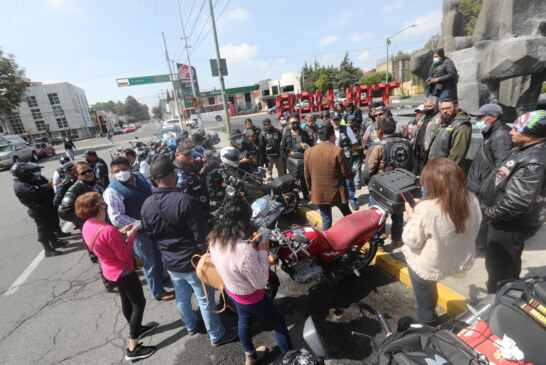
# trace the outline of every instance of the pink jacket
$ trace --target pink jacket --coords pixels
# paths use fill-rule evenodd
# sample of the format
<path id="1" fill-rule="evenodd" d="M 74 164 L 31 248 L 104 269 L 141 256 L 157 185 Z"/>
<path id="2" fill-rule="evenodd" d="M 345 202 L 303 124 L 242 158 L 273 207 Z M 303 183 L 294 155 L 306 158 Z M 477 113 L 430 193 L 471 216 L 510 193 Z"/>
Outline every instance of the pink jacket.
<path id="1" fill-rule="evenodd" d="M 101 263 L 104 276 L 111 281 L 117 281 L 124 270 L 134 271 L 133 257 L 132 253 L 134 240 L 134 237 L 129 237 L 126 242 L 122 233 L 114 226 L 101 222 L 88 220 L 83 224 L 82 233 L 84 240 L 89 248 L 95 235 L 100 228 L 106 224 L 106 226 L 99 234 L 93 246 L 92 250 L 97 256 Z"/>
<path id="2" fill-rule="evenodd" d="M 258 251 L 245 241 L 239 239 L 232 250 L 223 250 L 215 242 L 211 242 L 210 249 L 212 260 L 226 287 L 232 293 L 238 295 L 248 295 L 253 293 L 258 290 L 264 289 L 267 284 L 269 277 L 269 270 L 268 251 L 262 250 Z"/>

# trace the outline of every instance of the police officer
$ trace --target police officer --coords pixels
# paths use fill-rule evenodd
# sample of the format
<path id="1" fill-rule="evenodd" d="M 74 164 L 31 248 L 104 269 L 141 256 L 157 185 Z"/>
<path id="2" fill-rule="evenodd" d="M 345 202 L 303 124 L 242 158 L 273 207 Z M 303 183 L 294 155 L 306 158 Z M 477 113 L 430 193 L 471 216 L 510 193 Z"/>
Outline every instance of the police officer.
<path id="1" fill-rule="evenodd" d="M 352 146 L 357 143 L 357 141 L 354 135 L 353 130 L 345 125 L 341 125 L 342 119 L 342 114 L 339 112 L 334 112 L 331 116 L 331 124 L 334 128 L 335 134 L 335 145 L 343 149 L 345 157 L 346 157 L 348 162 L 350 162 L 353 147 Z M 349 193 L 349 204 L 353 210 L 358 210 L 359 208 L 357 204 L 355 196 L 356 192 L 355 184 L 353 179 L 347 179 L 346 182 Z"/>
<path id="2" fill-rule="evenodd" d="M 175 166 L 178 177 L 177 187 L 181 188 L 186 193 L 197 198 L 207 213 L 209 212 L 210 196 L 203 176 L 206 172 L 209 166 L 208 162 L 198 171 L 194 168 L 193 161 L 193 157 L 191 147 L 188 143 L 182 142 L 177 146 L 175 159 L 173 162 Z"/>
<path id="3" fill-rule="evenodd" d="M 92 150 L 87 150 L 84 154 L 85 160 L 93 170 L 96 179 L 99 184 L 104 188 L 108 187 L 109 181 L 108 170 L 108 166 L 104 160 L 98 157 L 96 151 Z"/>
<path id="4" fill-rule="evenodd" d="M 22 204 L 28 208 L 28 213 L 36 222 L 38 234 L 38 241 L 43 245 L 45 257 L 56 256 L 62 254 L 56 248 L 65 246 L 67 242 L 59 241 L 55 234 L 59 226 L 59 219 L 56 211 L 52 203 L 53 193 L 52 186 L 41 174 L 41 167 L 33 163 L 15 163 L 11 168 L 10 172 L 15 177 L 13 186 L 15 194 Z"/>
<path id="5" fill-rule="evenodd" d="M 56 192 L 58 185 L 63 181 L 65 177 L 65 173 L 63 167 L 64 164 L 70 161 L 70 160 L 71 159 L 66 156 L 62 156 L 60 159 L 60 165 L 55 171 L 53 175 L 52 181 L 52 185 L 55 192 Z"/>

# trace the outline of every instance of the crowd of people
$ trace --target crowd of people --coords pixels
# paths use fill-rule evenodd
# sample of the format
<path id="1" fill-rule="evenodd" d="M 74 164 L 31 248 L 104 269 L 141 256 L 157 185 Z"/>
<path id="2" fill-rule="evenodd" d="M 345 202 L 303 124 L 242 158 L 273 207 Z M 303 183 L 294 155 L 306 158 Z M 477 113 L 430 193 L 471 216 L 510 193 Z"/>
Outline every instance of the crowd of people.
<path id="1" fill-rule="evenodd" d="M 250 118 L 245 121 L 245 130 L 233 129 L 230 134 L 230 143 L 239 153 L 238 168 L 251 173 L 265 167 L 268 180 L 289 173 L 298 179 L 303 197 L 319 207 L 324 231 L 332 225 L 332 206 L 336 206 L 344 216 L 360 209 L 357 193 L 374 176 L 396 169 L 412 171 L 419 179 L 423 194 L 414 207 L 406 204 L 406 226 L 403 214 L 392 214 L 391 242 L 404 251 L 417 303 L 417 318 L 428 324 L 436 322 L 437 282 L 447 276 L 471 269 L 476 253 L 485 255 L 488 292 L 495 292 L 500 281 L 520 278 L 522 252 L 526 241 L 536 233 L 546 219 L 546 111 L 529 112 L 519 117 L 510 129 L 498 104 L 486 104 L 470 115 L 460 108 L 449 79 L 441 75 L 452 71 L 450 61 L 438 50 L 429 82 L 431 94 L 415 111 L 415 119 L 405 125 L 396 122 L 390 110 L 382 102 L 373 102 L 366 116 L 351 102 L 335 104 L 332 109 L 303 118 L 297 113 L 279 115 L 278 126 L 268 117 L 259 129 Z M 269 241 L 249 238 L 251 208 L 241 201 L 229 202 L 222 207 L 213 226 L 209 226 L 208 160 L 201 146 L 204 138 L 194 135 L 191 142 L 182 142 L 176 148 L 174 161 L 160 156 L 151 166 L 138 160 L 134 151 L 128 149 L 108 164 L 92 150 L 85 151 L 83 161 L 73 162 L 74 144 L 67 142 L 67 158 L 63 157 L 51 184 L 42 176 L 39 165 L 17 162 L 12 168 L 15 194 L 36 222 L 39 240 L 47 257 L 59 255 L 66 242 L 59 226 L 59 218 L 72 223 L 81 232 L 91 261 L 97 263 L 106 290 L 119 292 L 123 314 L 129 324 L 130 334 L 126 360 L 137 360 L 151 356 L 157 348 L 143 345 L 138 341 L 157 327 L 158 323 L 141 324 L 146 302 L 134 263 L 143 260 L 142 272 L 152 297 L 159 301 L 174 301 L 189 335 L 195 335 L 206 329 L 212 346 L 219 346 L 240 337 L 247 365 L 259 362 L 268 351 L 262 346 L 254 347 L 251 334 L 251 315 L 259 316 L 273 328 L 281 352 L 286 353 L 293 348 L 284 318 L 264 290 L 267 283 Z M 239 318 L 237 328 L 225 328 L 217 314 L 213 288 L 202 285 L 191 262 L 193 256 L 208 251 L 225 283 L 226 292 L 236 305 Z M 467 159 L 472 133 L 472 116 L 484 139 L 470 165 Z M 165 269 L 175 289 L 171 293 L 164 288 Z M 201 315 L 196 315 L 191 306 L 192 294 L 197 298 Z M 369 205 L 378 204 L 370 196 Z"/>

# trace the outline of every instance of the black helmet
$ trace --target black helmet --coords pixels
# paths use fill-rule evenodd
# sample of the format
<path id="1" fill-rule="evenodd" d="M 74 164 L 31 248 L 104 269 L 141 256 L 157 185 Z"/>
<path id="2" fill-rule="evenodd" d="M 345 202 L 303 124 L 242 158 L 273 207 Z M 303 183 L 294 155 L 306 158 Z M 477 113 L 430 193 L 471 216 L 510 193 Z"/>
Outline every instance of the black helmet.
<path id="1" fill-rule="evenodd" d="M 13 176 L 21 180 L 26 181 L 31 181 L 34 177 L 34 172 L 37 172 L 41 170 L 40 166 L 34 163 L 26 162 L 19 162 L 12 165 L 10 172 Z"/>
<path id="2" fill-rule="evenodd" d="M 68 162 L 70 162 L 70 158 L 66 156 L 62 156 L 60 159 L 60 164 L 63 165 Z"/>
<path id="3" fill-rule="evenodd" d="M 222 163 L 226 164 L 226 165 L 234 167 L 238 167 L 240 159 L 240 151 L 233 147 L 225 147 L 221 150 L 220 155 Z"/>

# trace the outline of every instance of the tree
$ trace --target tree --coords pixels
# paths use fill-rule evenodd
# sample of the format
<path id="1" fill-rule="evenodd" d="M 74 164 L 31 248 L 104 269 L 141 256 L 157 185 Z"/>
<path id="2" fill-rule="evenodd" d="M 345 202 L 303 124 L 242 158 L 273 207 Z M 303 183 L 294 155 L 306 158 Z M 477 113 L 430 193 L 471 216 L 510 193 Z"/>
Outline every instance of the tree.
<path id="1" fill-rule="evenodd" d="M 360 68 L 354 67 L 352 61 L 350 60 L 347 52 L 344 57 L 336 73 L 336 77 L 334 85 L 335 88 L 344 90 L 347 88 L 357 86 L 359 79 L 363 76 L 363 72 Z"/>
<path id="2" fill-rule="evenodd" d="M 5 55 L 0 47 L 0 114 L 8 114 L 19 105 L 25 96 L 27 85 L 24 80 L 25 72 L 15 61 L 15 57 L 10 54 Z"/>
<path id="3" fill-rule="evenodd" d="M 458 10 L 462 13 L 464 26 L 467 35 L 469 36 L 473 35 L 474 29 L 476 25 L 478 17 L 482 7 L 482 0 L 461 0 Z"/>
<path id="4" fill-rule="evenodd" d="M 373 85 L 381 83 L 385 81 L 385 73 L 383 72 L 376 73 L 378 72 L 374 73 L 371 73 L 362 77 L 358 82 L 362 85 Z M 393 80 L 391 72 L 389 73 L 389 80 Z"/>
<path id="5" fill-rule="evenodd" d="M 155 119 L 163 119 L 163 114 L 161 109 L 160 106 L 157 106 L 152 108 L 152 113 Z"/>

